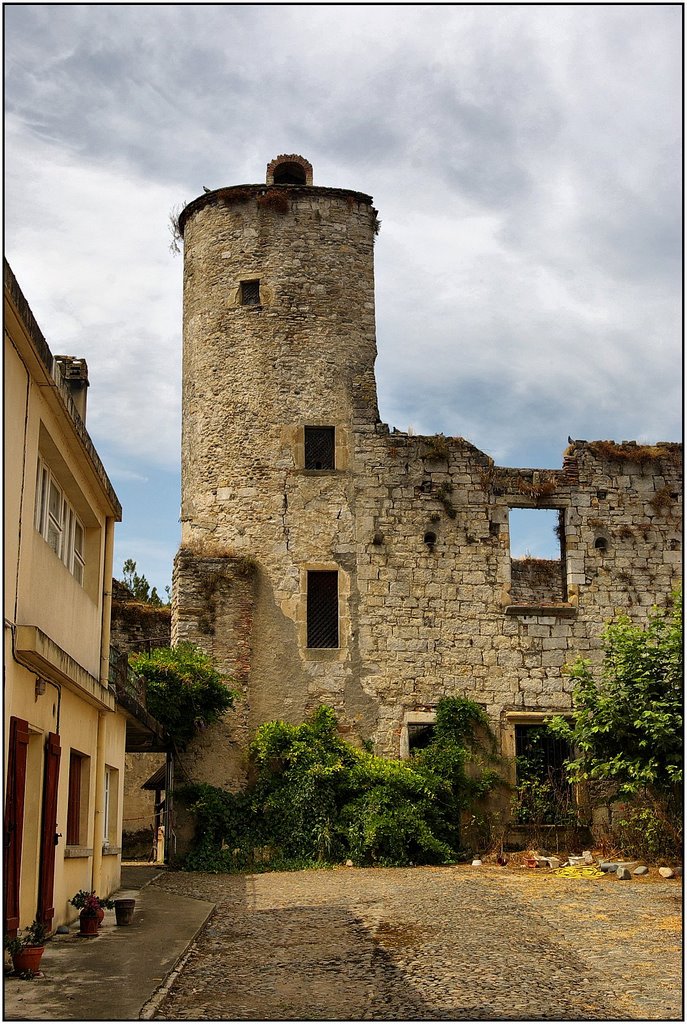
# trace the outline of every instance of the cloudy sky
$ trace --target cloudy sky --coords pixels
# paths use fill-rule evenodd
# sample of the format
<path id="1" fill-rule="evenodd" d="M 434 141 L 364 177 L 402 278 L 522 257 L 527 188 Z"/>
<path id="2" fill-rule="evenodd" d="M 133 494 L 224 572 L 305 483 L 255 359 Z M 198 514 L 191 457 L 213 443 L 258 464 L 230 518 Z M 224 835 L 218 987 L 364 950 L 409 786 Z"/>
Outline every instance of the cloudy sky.
<path id="1" fill-rule="evenodd" d="M 116 573 L 129 556 L 160 590 L 169 583 L 179 532 L 181 257 L 169 253 L 169 213 L 209 188 L 264 181 L 265 166 L 276 154 L 298 152 L 314 164 L 315 183 L 371 193 L 383 224 L 376 246 L 377 376 L 382 419 L 401 430 L 464 436 L 503 465 L 558 467 L 568 438 L 655 441 L 681 437 L 681 9 L 680 5 L 75 5 L 5 4 L 6 255 L 53 352 L 87 357 L 90 374 L 88 427 L 125 509 L 116 544 Z"/>

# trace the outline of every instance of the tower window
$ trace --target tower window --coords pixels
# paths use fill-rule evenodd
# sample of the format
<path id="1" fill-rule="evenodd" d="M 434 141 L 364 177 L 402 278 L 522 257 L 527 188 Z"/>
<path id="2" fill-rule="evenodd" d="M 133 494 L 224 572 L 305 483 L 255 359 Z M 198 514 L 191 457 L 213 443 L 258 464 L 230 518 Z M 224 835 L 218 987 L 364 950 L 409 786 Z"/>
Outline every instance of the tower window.
<path id="1" fill-rule="evenodd" d="M 305 454 L 305 470 L 335 470 L 335 427 L 312 427 L 306 426 L 304 430 Z"/>
<path id="2" fill-rule="evenodd" d="M 258 278 L 257 280 L 243 281 L 240 284 L 240 295 L 241 305 L 246 306 L 255 306 L 260 305 L 260 282 Z"/>
<path id="3" fill-rule="evenodd" d="M 307 578 L 307 648 L 337 648 L 339 644 L 338 611 L 338 571 L 308 571 Z"/>

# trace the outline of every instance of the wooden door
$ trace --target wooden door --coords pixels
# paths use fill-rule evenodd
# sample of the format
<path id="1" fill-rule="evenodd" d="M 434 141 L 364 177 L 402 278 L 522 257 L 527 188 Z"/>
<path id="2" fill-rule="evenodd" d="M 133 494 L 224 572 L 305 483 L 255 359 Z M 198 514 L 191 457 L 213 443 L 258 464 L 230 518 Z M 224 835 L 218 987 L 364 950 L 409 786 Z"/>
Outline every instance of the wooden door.
<path id="1" fill-rule="evenodd" d="M 58 838 L 57 831 L 57 803 L 60 757 L 61 752 L 59 735 L 50 732 L 46 741 L 43 796 L 43 806 L 39 870 L 39 885 L 37 917 L 47 929 L 51 928 L 54 911 L 53 901 L 54 883 L 55 850 Z"/>
<path id="2" fill-rule="evenodd" d="M 4 927 L 7 937 L 15 937 L 19 925 L 19 908 L 22 846 L 24 817 L 24 805 L 29 733 L 28 722 L 11 716 L 8 752 L 8 768 L 5 801 L 3 867 Z"/>

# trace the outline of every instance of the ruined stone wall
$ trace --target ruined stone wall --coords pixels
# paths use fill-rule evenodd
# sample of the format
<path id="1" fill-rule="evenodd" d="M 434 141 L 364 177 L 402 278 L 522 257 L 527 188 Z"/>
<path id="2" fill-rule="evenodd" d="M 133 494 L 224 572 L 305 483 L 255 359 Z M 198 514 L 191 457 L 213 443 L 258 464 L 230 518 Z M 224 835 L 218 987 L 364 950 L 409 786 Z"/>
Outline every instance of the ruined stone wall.
<path id="1" fill-rule="evenodd" d="M 375 219 L 368 197 L 339 190 L 282 186 L 280 203 L 257 185 L 200 196 L 184 216 L 184 426 L 182 464 L 182 543 L 174 578 L 174 638 L 197 641 L 240 679 L 241 699 L 222 725 L 198 738 L 186 759 L 189 775 L 235 787 L 246 771 L 245 748 L 259 723 L 276 717 L 297 722 L 323 702 L 337 710 L 343 731 L 355 742 L 372 739 L 378 752 L 399 757 L 412 714 L 430 714 L 440 697 L 456 694 L 470 696 L 485 708 L 507 754 L 512 752 L 515 723 L 570 708 L 572 684 L 561 669 L 578 654 L 599 661 L 601 628 L 621 611 L 642 621 L 652 604 L 664 605 L 681 572 L 681 495 L 680 446 L 573 441 L 558 470 L 503 468 L 463 438 L 418 437 L 392 432 L 378 420 L 374 375 L 375 352 L 372 253 Z M 521 507 L 559 509 L 561 563 L 524 570 L 510 559 L 509 509 Z M 335 649 L 307 647 L 307 574 L 314 569 L 338 572 L 339 644 Z M 304 426 L 321 424 L 336 427 L 336 468 L 316 471 L 304 469 Z M 240 305 L 241 281 L 260 279 L 260 306 Z"/>

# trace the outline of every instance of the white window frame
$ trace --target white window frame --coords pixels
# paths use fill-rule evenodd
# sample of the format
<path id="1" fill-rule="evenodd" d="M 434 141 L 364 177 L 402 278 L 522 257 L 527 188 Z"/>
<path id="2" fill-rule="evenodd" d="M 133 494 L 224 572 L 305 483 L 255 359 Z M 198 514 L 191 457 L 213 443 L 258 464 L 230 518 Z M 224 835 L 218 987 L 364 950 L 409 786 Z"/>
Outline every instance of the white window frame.
<path id="1" fill-rule="evenodd" d="M 83 586 L 85 563 L 85 530 L 83 525 L 54 475 L 41 457 L 38 457 L 35 526 L 37 530 L 81 586 Z M 54 495 L 55 501 L 51 510 L 51 499 Z"/>

